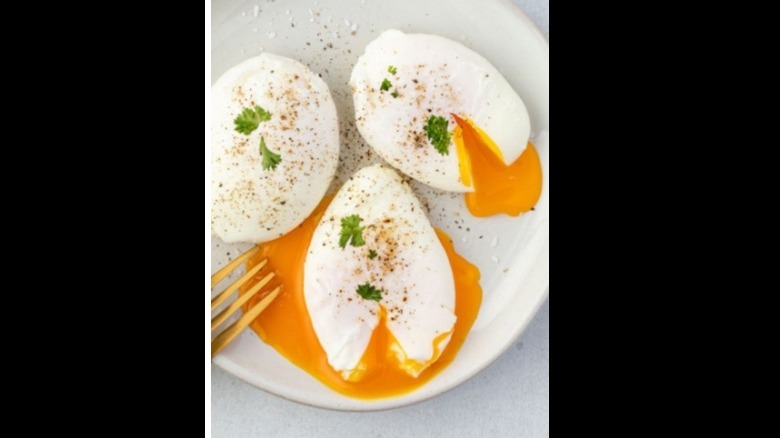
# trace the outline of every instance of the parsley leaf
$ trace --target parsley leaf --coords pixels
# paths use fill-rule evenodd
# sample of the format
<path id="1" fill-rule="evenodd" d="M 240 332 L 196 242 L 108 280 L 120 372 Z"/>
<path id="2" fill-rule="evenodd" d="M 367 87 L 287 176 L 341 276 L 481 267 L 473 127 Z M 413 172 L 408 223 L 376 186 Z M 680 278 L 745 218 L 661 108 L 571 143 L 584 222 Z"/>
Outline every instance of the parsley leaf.
<path id="1" fill-rule="evenodd" d="M 388 91 L 392 86 L 391 82 L 386 78 L 385 78 L 382 83 L 380 89 L 382 91 Z"/>
<path id="2" fill-rule="evenodd" d="M 265 171 L 269 169 L 274 170 L 281 161 L 280 155 L 274 153 L 268 149 L 266 145 L 263 137 L 261 137 L 260 148 L 260 152 L 262 155 L 262 166 Z"/>
<path id="3" fill-rule="evenodd" d="M 345 248 L 351 239 L 351 245 L 356 247 L 365 245 L 365 241 L 363 240 L 362 231 L 365 228 L 358 225 L 362 219 L 359 215 L 354 214 L 341 219 L 341 233 L 339 242 L 340 248 Z"/>
<path id="4" fill-rule="evenodd" d="M 395 91 L 391 93 L 391 96 L 395 98 L 398 98 L 400 96 L 398 92 L 396 91 Z"/>
<path id="5" fill-rule="evenodd" d="M 388 67 L 388 72 L 394 75 L 397 73 L 397 68 L 391 65 L 391 66 Z"/>
<path id="6" fill-rule="evenodd" d="M 378 254 L 377 253 L 375 250 L 371 249 L 369 252 L 369 256 L 368 254 L 369 259 L 373 259 L 372 260 L 376 258 Z"/>
<path id="7" fill-rule="evenodd" d="M 258 128 L 259 124 L 262 122 L 270 120 L 272 114 L 259 106 L 255 106 L 254 109 L 249 108 L 245 108 L 239 116 L 234 121 L 236 131 L 243 134 L 248 135 Z"/>
<path id="8" fill-rule="evenodd" d="M 436 149 L 441 155 L 449 155 L 448 147 L 450 142 L 451 135 L 448 131 L 448 126 L 449 122 L 445 118 L 438 116 L 430 116 L 428 119 L 424 130 L 428 138 Z"/>
<path id="9" fill-rule="evenodd" d="M 382 297 L 381 296 L 382 290 L 376 288 L 370 284 L 366 283 L 358 286 L 356 291 L 361 297 L 365 299 L 370 300 L 380 301 Z"/>

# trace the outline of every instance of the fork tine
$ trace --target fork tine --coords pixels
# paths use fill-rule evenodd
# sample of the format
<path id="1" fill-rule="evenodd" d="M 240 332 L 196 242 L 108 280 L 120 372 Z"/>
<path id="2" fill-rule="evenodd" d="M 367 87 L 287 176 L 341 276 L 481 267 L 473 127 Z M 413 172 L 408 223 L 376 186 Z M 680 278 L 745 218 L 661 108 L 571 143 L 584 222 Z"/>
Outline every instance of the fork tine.
<path id="1" fill-rule="evenodd" d="M 216 316 L 212 319 L 211 328 L 212 331 L 221 324 L 240 307 L 261 290 L 276 274 L 272 272 L 267 275 L 256 284 L 248 291 L 240 296 L 227 307 L 224 309 Z"/>
<path id="2" fill-rule="evenodd" d="M 258 245 L 255 245 L 240 256 L 222 268 L 211 276 L 211 288 L 224 278 L 244 261 L 256 253 L 260 248 Z"/>
<path id="3" fill-rule="evenodd" d="M 226 345 L 231 341 L 267 307 L 279 294 L 282 286 L 277 286 L 274 290 L 260 301 L 237 321 L 229 326 L 221 333 L 214 338 L 211 343 L 212 359 Z"/>
<path id="4" fill-rule="evenodd" d="M 212 311 L 223 302 L 237 289 L 256 274 L 267 264 L 268 260 L 265 259 L 249 270 L 241 277 L 229 286 L 221 293 L 212 299 L 211 304 L 211 309 Z"/>

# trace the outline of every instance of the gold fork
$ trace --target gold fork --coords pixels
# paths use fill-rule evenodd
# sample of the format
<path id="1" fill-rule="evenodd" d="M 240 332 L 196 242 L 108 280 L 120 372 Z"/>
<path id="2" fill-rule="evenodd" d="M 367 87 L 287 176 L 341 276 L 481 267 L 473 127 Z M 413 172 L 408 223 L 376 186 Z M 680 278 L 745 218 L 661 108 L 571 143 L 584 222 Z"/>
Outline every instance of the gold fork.
<path id="1" fill-rule="evenodd" d="M 282 286 L 278 286 L 246 312 L 235 322 L 227 327 L 213 338 L 211 342 L 211 352 L 212 358 L 245 328 L 279 295 Z M 266 275 L 248 291 L 240 296 L 210 320 L 212 333 L 238 309 L 258 293 L 276 275 L 272 272 Z M 246 273 L 211 300 L 211 308 L 212 312 L 237 290 L 261 271 L 266 265 L 269 260 L 265 259 L 250 269 Z M 241 264 L 259 251 L 260 246 L 254 246 L 211 276 L 211 284 L 212 288 L 231 273 Z"/>

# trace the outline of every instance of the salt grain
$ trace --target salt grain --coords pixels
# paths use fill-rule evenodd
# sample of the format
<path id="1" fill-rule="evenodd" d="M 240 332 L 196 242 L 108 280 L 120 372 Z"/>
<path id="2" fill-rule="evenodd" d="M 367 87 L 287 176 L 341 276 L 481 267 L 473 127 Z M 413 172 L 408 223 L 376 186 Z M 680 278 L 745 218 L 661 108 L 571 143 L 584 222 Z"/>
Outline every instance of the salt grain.
<path id="1" fill-rule="evenodd" d="M 349 27 L 351 23 L 350 22 L 348 19 L 345 19 L 344 22 L 347 27 Z"/>
<path id="2" fill-rule="evenodd" d="M 260 10 L 260 9 L 259 5 L 255 4 L 254 7 L 253 11 L 253 15 L 255 18 L 258 17 Z"/>
<path id="3" fill-rule="evenodd" d="M 491 260 L 496 263 L 500 262 L 498 257 L 494 255 L 495 256 L 491 256 Z"/>
<path id="4" fill-rule="evenodd" d="M 271 39 L 275 38 L 276 35 L 275 32 L 271 32 L 269 33 L 268 34 L 268 38 Z"/>
<path id="5" fill-rule="evenodd" d="M 497 246 L 498 242 L 498 238 L 496 237 L 495 236 L 492 240 L 490 247 L 493 248 L 495 248 Z"/>
<path id="6" fill-rule="evenodd" d="M 356 23 L 352 25 L 351 29 L 353 32 L 357 31 L 358 27 L 358 24 Z"/>

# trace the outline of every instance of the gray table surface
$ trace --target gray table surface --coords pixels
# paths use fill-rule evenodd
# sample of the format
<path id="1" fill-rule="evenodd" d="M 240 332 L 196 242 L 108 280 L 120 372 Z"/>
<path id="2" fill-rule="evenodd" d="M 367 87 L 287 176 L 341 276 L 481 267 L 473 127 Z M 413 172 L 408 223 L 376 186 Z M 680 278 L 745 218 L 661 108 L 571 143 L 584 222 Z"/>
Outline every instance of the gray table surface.
<path id="1" fill-rule="evenodd" d="M 343 413 L 303 406 L 266 393 L 234 377 L 215 366 L 211 366 L 211 432 L 213 438 L 254 436 L 271 437 L 404 437 L 409 436 L 432 437 L 447 436 L 470 437 L 534 437 L 549 436 L 549 299 L 516 343 L 493 364 L 473 378 L 456 388 L 434 399 L 407 407 L 388 411 L 365 413 Z M 514 0 L 534 21 L 549 38 L 549 0 Z"/>

